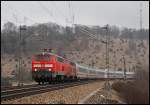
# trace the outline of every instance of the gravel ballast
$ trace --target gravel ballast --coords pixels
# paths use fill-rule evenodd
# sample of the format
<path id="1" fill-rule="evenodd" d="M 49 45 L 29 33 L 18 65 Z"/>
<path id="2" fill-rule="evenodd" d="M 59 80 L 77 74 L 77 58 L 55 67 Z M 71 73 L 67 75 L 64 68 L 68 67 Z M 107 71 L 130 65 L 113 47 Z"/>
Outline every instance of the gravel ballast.
<path id="1" fill-rule="evenodd" d="M 105 90 L 98 90 L 100 91 L 96 92 L 97 93 L 93 95 L 84 102 L 83 104 L 124 104 L 122 103 L 117 100 L 110 98 L 106 98 L 105 93 L 106 93 Z"/>
<path id="2" fill-rule="evenodd" d="M 100 81 L 96 81 L 98 82 L 95 82 L 87 84 L 71 87 L 63 89 L 53 91 L 40 94 L 30 96 L 26 97 L 23 97 L 19 99 L 15 99 L 6 101 L 2 101 L 1 104 L 77 104 L 79 100 L 83 99 L 85 97 L 92 92 L 98 89 L 98 88 L 102 88 L 102 87 L 104 83 L 105 82 Z"/>
<path id="3" fill-rule="evenodd" d="M 117 92 L 111 88 L 111 86 L 109 88 L 105 86 L 107 85 L 105 83 L 103 87 L 98 89 L 92 93 L 90 94 L 82 100 L 77 103 L 82 104 L 125 104 L 122 100 L 118 93 L 119 92 Z M 112 85 L 113 82 L 110 82 L 110 85 Z"/>

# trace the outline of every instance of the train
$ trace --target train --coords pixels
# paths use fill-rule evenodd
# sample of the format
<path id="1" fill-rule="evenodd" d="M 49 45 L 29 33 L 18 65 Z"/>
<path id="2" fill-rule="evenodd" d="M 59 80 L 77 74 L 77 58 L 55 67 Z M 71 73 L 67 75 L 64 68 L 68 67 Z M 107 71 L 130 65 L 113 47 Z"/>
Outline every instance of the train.
<path id="1" fill-rule="evenodd" d="M 98 79 L 115 78 L 124 78 L 124 72 L 118 71 L 109 71 L 109 75 L 107 75 L 107 69 L 96 69 L 83 66 L 80 65 L 65 58 L 60 55 L 59 55 L 52 49 L 44 49 L 44 51 L 39 53 L 35 54 L 32 55 L 32 77 L 36 82 L 44 84 L 46 82 L 52 83 L 58 81 L 56 82 L 72 81 L 84 79 Z M 133 78 L 134 76 L 134 72 L 126 72 L 126 78 Z"/>
<path id="2" fill-rule="evenodd" d="M 83 78 L 92 79 L 108 79 L 106 78 L 113 79 L 122 79 L 126 78 L 129 79 L 133 79 L 134 77 L 135 72 L 134 74 L 134 72 L 130 72 L 118 71 L 110 69 L 108 73 L 108 70 L 106 69 L 96 69 L 83 66 L 82 66 L 78 64 L 76 64 L 77 73 L 77 77 L 80 79 L 85 79 Z"/>

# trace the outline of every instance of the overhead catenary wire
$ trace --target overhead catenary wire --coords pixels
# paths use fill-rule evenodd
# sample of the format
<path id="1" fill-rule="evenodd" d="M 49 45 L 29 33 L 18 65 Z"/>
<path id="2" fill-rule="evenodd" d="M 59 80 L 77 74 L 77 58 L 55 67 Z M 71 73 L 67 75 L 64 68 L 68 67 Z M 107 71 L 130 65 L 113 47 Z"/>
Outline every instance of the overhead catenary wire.
<path id="1" fill-rule="evenodd" d="M 88 34 L 86 35 L 89 35 L 93 38 L 98 40 L 102 43 L 106 43 L 106 42 L 97 38 L 97 36 L 82 28 L 83 29 L 79 29 L 83 32 Z M 111 42 L 111 41 L 110 40 L 110 42 Z"/>
<path id="2" fill-rule="evenodd" d="M 85 32 L 88 33 L 91 37 L 96 38 L 96 35 L 95 35 L 84 29 L 81 29 L 83 33 L 83 30 L 85 34 Z M 22 15 L 22 13 L 17 10 L 17 12 L 12 6 L 8 6 L 12 9 L 10 10 L 15 10 L 15 13 L 13 13 L 14 16 L 14 14 L 18 13 Z M 24 17 L 25 18 L 37 23 L 35 20 L 23 15 Z M 51 12 L 39 2 L 38 3 L 43 7 L 44 7 L 47 12 Z M 15 19 L 17 19 L 16 16 Z M 51 15 L 52 17 L 52 14 Z M 55 20 L 56 22 L 56 19 Z"/>
<path id="3" fill-rule="evenodd" d="M 91 39 L 95 39 L 96 38 L 92 36 L 86 32 L 82 30 L 79 31 L 83 31 L 81 32 L 86 33 L 86 35 L 88 35 Z"/>
<path id="4" fill-rule="evenodd" d="M 36 19 L 33 19 L 30 17 L 24 15 L 20 10 L 21 9 L 17 9 L 17 10 L 13 8 L 14 7 L 8 4 L 6 5 L 10 7 L 8 8 L 11 8 L 12 12 L 13 10 L 12 14 L 19 14 L 24 17 L 25 17 L 29 20 L 35 23 L 40 23 L 34 20 Z M 21 23 L 20 21 L 19 23 Z"/>
<path id="5" fill-rule="evenodd" d="M 13 8 L 10 5 L 9 8 L 8 8 L 8 4 L 7 3 L 5 3 L 5 6 L 4 3 L 1 5 L 8 9 L 7 11 L 7 14 L 5 13 L 6 16 L 2 15 L 1 19 L 2 19 L 3 21 L 2 20 L 3 24 L 1 24 L 1 26 L 4 25 L 5 23 L 7 23 L 7 22 L 12 22 L 12 20 L 10 18 L 13 17 L 16 22 L 16 25 L 17 25 L 17 18 L 16 15 L 15 15 L 16 13 L 14 13 Z M 7 14 L 10 14 L 11 16 L 7 16 Z M 4 8 L 3 8 L 4 9 Z M 4 16 L 4 17 L 3 16 Z M 2 28 L 3 28 L 3 27 Z"/>
<path id="6" fill-rule="evenodd" d="M 81 29 L 79 30 L 85 33 L 88 33 L 86 34 L 93 38 L 97 38 L 96 37 L 92 35 L 92 34 L 87 31 L 83 29 L 78 28 Z"/>
<path id="7" fill-rule="evenodd" d="M 72 23 L 69 21 L 69 17 L 68 19 L 67 14 L 64 14 L 59 8 L 54 1 L 51 1 L 51 3 L 53 3 L 57 11 L 58 13 L 59 11 L 59 15 L 63 17 L 66 24 L 68 21 L 68 23 Z M 67 27 L 67 24 L 66 25 Z"/>
<path id="8" fill-rule="evenodd" d="M 82 30 L 83 30 L 89 34 L 93 36 L 97 39 L 98 39 L 96 34 L 94 34 L 85 29 L 82 28 Z M 102 27 L 102 29 L 103 29 L 103 28 Z M 101 39 L 101 41 L 102 41 L 102 40 Z"/>
<path id="9" fill-rule="evenodd" d="M 97 38 L 88 32 L 83 29 L 79 29 L 81 30 L 88 34 L 89 35 L 93 38 L 97 39 Z"/>
<path id="10" fill-rule="evenodd" d="M 56 18 L 55 19 L 51 11 L 45 6 L 44 7 L 44 3 L 43 5 L 42 3 L 38 1 L 38 3 L 48 14 L 49 15 L 54 19 L 55 23 L 57 23 L 58 22 Z"/>
<path id="11" fill-rule="evenodd" d="M 97 36 L 96 36 L 93 34 L 92 34 L 88 31 L 84 29 L 80 29 L 79 27 L 80 31 L 81 31 L 85 33 L 87 33 L 85 34 L 91 37 L 89 38 L 96 39 L 98 40 L 97 38 Z M 99 40 L 101 43 L 108 43 L 102 40 Z M 110 42 L 111 42 L 111 41 L 110 40 Z"/>
<path id="12" fill-rule="evenodd" d="M 60 12 L 60 8 L 59 10 L 58 7 L 54 1 L 51 2 L 55 5 L 55 6 L 57 10 L 60 14 L 62 16 L 65 18 L 67 16 L 63 14 L 61 10 Z"/>
<path id="13" fill-rule="evenodd" d="M 85 31 L 91 35 L 92 35 L 96 38 L 98 37 L 85 29 L 84 30 L 83 28 L 81 29 Z"/>
<path id="14" fill-rule="evenodd" d="M 10 7 L 8 8 L 11 8 L 12 13 L 13 11 L 13 16 L 14 18 L 14 14 L 21 14 L 19 15 L 35 23 L 39 23 L 41 22 L 35 21 L 36 20 L 28 16 L 25 16 L 18 8 L 17 11 L 14 7 L 13 9 L 13 6 L 7 3 L 8 4 L 4 4 Z M 44 9 L 46 13 L 47 13 L 52 17 L 55 22 L 59 22 L 57 20 L 52 13 L 45 5 L 40 2 L 38 2 L 42 9 L 43 8 Z M 66 18 L 66 16 L 60 11 L 59 11 L 60 10 L 56 7 L 58 11 L 62 16 L 65 16 L 63 17 L 67 19 L 68 22 L 68 18 Z M 57 5 L 53 2 L 53 3 L 55 6 Z M 20 23 L 21 23 L 21 22 L 17 21 Z M 6 20 L 6 19 L 5 18 L 5 20 Z M 22 22 L 22 23 L 23 23 L 24 22 Z"/>
<path id="15" fill-rule="evenodd" d="M 91 39 L 94 39 L 98 40 L 98 39 L 92 35 L 88 33 L 87 32 L 80 29 L 80 32 L 81 30 L 84 34 L 85 32 L 87 36 L 88 35 Z M 102 41 L 104 40 L 99 40 L 101 43 L 105 43 L 106 44 L 108 42 Z"/>

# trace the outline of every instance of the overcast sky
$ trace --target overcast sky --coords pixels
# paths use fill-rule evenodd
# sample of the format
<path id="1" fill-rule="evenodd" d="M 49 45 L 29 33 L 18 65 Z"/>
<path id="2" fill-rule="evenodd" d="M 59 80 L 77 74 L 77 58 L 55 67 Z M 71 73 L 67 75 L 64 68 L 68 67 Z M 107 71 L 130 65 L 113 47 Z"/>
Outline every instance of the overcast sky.
<path id="1" fill-rule="evenodd" d="M 74 23 L 76 24 L 91 25 L 97 25 L 102 26 L 108 24 L 112 25 L 116 25 L 120 27 L 124 27 L 140 29 L 140 3 L 142 3 L 142 24 L 143 28 L 149 28 L 149 2 L 147 1 L 71 1 L 70 3 L 67 1 L 2 1 L 1 4 L 1 27 L 5 22 L 9 21 L 13 22 L 18 25 L 22 24 L 31 25 L 35 23 L 37 23 L 56 22 L 58 24 L 65 25 L 69 25 L 73 22 L 69 23 L 73 18 L 72 18 L 74 15 Z"/>

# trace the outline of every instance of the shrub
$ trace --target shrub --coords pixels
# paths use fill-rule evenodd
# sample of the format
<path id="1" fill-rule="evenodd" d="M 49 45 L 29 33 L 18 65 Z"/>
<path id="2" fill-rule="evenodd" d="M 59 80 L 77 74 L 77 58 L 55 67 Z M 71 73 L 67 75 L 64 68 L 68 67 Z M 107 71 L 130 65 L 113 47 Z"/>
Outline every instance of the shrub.
<path id="1" fill-rule="evenodd" d="M 144 70 L 139 70 L 136 72 L 135 79 L 136 80 L 124 82 L 123 81 L 121 82 L 117 82 L 112 85 L 112 88 L 117 91 L 119 92 L 126 102 L 126 103 L 131 104 L 148 104 L 149 102 L 149 72 Z"/>

